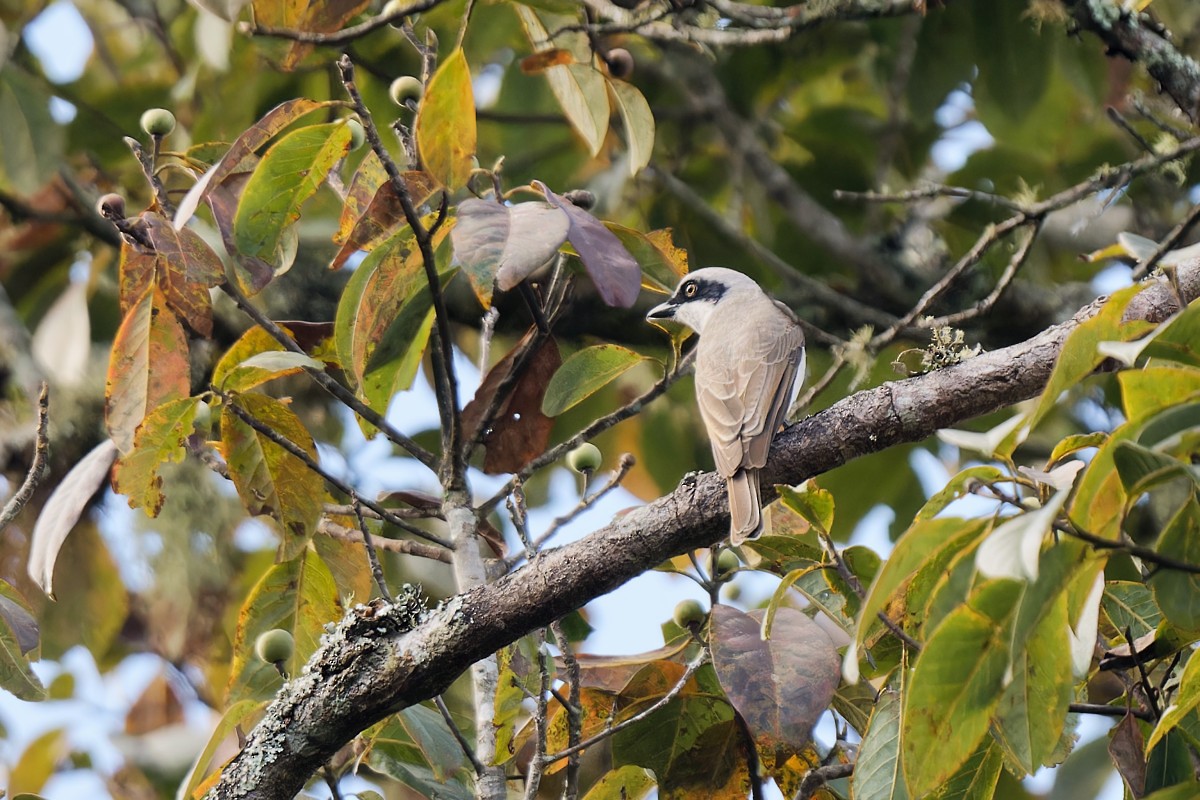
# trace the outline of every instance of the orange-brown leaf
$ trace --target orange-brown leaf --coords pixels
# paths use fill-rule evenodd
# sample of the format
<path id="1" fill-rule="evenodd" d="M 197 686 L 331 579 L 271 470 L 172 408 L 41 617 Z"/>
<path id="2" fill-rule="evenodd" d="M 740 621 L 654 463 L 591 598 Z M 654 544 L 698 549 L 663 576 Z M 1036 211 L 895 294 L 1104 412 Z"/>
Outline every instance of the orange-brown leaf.
<path id="1" fill-rule="evenodd" d="M 122 453 L 129 452 L 133 446 L 135 431 L 148 412 L 166 402 L 188 395 L 190 387 L 190 371 L 187 340 L 181 324 L 169 307 L 164 293 L 156 286 L 151 286 L 127 313 L 113 342 L 106 384 L 105 420 L 110 435 Z"/>
<path id="2" fill-rule="evenodd" d="M 533 75 L 538 74 L 553 66 L 562 66 L 575 63 L 574 55 L 568 50 L 560 48 L 550 48 L 523 58 L 520 63 L 520 68 L 525 75 Z"/>
<path id="3" fill-rule="evenodd" d="M 331 269 L 340 269 L 352 254 L 360 250 L 369 251 L 385 240 L 406 222 L 400 199 L 390 181 L 384 181 L 377 188 L 367 208 L 355 222 L 353 228 L 330 265 Z M 410 197 L 416 207 L 421 205 L 437 188 L 424 172 L 409 171 L 403 174 Z"/>
<path id="4" fill-rule="evenodd" d="M 557 344 L 553 338 L 547 337 L 526 362 L 509 397 L 483 436 L 483 442 L 486 449 L 484 471 L 490 474 L 518 471 L 546 448 L 554 421 L 542 413 L 541 406 L 546 386 L 562 361 Z M 481 424 L 487 423 L 482 418 L 502 383 L 506 382 L 516 363 L 515 353 L 519 346 L 507 355 L 488 372 L 475 396 L 462 413 L 464 429 L 473 437 Z M 536 334 L 532 330 L 526 338 Z"/>

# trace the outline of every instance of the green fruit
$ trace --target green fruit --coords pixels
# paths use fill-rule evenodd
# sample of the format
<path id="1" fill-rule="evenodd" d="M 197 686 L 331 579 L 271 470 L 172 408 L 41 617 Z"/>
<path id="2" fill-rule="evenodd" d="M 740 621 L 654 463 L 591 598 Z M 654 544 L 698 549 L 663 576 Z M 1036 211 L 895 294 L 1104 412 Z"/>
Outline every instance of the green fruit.
<path id="1" fill-rule="evenodd" d="M 732 550 L 724 549 L 720 553 L 717 559 L 714 574 L 719 581 L 724 579 L 741 565 L 737 556 Z"/>
<path id="2" fill-rule="evenodd" d="M 352 151 L 356 150 L 364 144 L 365 140 L 365 130 L 360 120 L 351 116 L 345 123 L 351 132 L 350 149 Z"/>
<path id="3" fill-rule="evenodd" d="M 162 108 L 153 108 L 144 112 L 140 119 L 140 124 L 143 130 L 150 136 L 161 137 L 168 135 L 174 130 L 176 123 L 175 117 L 169 110 Z"/>
<path id="4" fill-rule="evenodd" d="M 103 217 L 110 220 L 117 219 L 124 219 L 126 214 L 126 208 L 125 199 L 120 194 L 112 193 L 108 193 L 99 198 L 97 202 L 97 211 Z"/>
<path id="5" fill-rule="evenodd" d="M 393 102 L 402 107 L 407 106 L 408 101 L 419 101 L 423 95 L 424 87 L 419 79 L 412 76 L 403 76 L 394 80 L 389 89 L 389 93 Z"/>
<path id="6" fill-rule="evenodd" d="M 741 587 L 736 583 L 728 583 L 723 588 L 721 592 L 723 598 L 731 602 L 735 602 L 740 599 L 742 592 Z"/>
<path id="7" fill-rule="evenodd" d="M 259 658 L 268 663 L 276 664 L 288 661 L 294 653 L 294 640 L 291 633 L 282 629 L 271 629 L 261 634 L 257 639 L 255 645 L 255 651 Z"/>
<path id="8" fill-rule="evenodd" d="M 699 601 L 692 599 L 686 599 L 677 604 L 673 613 L 673 620 L 679 627 L 687 629 L 701 625 L 704 621 L 707 614 L 704 608 Z"/>
<path id="9" fill-rule="evenodd" d="M 566 457 L 567 465 L 573 470 L 580 473 L 587 473 L 592 472 L 600 466 L 602 459 L 602 454 L 598 447 L 590 443 L 584 443 L 570 451 Z"/>

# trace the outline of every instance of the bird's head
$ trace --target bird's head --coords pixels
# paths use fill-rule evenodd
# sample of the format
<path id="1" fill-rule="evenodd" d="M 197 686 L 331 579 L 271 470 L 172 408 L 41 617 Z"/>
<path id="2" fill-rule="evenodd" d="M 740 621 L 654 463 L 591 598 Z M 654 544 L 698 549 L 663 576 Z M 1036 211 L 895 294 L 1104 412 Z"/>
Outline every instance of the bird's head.
<path id="1" fill-rule="evenodd" d="M 762 290 L 751 278 L 739 272 L 727 268 L 714 267 L 697 270 L 685 275 L 670 298 L 649 311 L 646 318 L 650 320 L 668 320 L 686 325 L 702 336 L 707 321 L 721 309 L 731 307 L 739 297 L 763 295 Z"/>

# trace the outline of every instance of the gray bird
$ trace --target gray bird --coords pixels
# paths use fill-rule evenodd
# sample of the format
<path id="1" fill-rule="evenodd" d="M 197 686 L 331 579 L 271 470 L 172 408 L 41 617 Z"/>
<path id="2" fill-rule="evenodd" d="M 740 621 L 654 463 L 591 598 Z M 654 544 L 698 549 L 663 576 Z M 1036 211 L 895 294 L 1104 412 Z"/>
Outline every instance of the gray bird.
<path id="1" fill-rule="evenodd" d="M 805 372 L 804 334 L 790 309 L 769 297 L 749 276 L 726 268 L 704 268 L 686 275 L 668 300 L 650 310 L 646 319 L 676 321 L 693 329 L 700 338 L 696 346 L 695 384 L 699 408 L 709 436 L 717 470 L 726 479 L 731 519 L 730 536 L 733 546 L 758 536 L 763 528 L 758 472 L 766 463 L 770 445 L 792 400 L 797 375 Z"/>

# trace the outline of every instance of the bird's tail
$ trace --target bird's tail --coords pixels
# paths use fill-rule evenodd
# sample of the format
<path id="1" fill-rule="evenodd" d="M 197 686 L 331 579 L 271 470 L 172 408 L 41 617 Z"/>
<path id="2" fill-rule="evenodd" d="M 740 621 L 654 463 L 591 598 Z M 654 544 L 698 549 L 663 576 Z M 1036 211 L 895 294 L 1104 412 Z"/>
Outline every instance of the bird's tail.
<path id="1" fill-rule="evenodd" d="M 763 526 L 761 507 L 761 497 L 759 489 L 759 472 L 756 468 L 738 471 L 727 480 L 727 486 L 731 519 L 730 536 L 731 544 L 736 546 L 748 539 L 755 539 L 761 534 Z"/>

